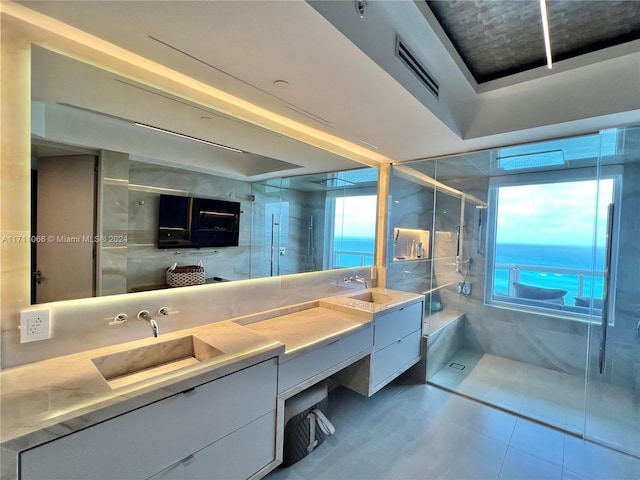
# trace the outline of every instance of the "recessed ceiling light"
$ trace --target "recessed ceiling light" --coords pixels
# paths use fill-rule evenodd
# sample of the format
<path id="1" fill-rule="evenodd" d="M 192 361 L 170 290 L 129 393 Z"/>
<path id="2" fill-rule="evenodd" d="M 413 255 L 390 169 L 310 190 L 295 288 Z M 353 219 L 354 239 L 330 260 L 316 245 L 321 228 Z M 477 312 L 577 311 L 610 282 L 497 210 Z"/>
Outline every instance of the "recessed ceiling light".
<path id="1" fill-rule="evenodd" d="M 273 86 L 279 89 L 281 89 L 288 88 L 290 83 L 285 80 L 277 80 L 273 82 Z"/>

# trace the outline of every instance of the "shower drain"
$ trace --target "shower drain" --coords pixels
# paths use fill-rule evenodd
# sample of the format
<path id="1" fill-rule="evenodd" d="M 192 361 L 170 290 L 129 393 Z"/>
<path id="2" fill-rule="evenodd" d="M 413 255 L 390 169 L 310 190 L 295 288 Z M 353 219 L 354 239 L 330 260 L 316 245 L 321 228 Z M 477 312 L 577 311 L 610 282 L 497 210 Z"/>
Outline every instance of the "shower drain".
<path id="1" fill-rule="evenodd" d="M 449 366 L 458 370 L 463 370 L 465 369 L 465 365 L 464 365 L 457 363 L 454 362 L 449 365 Z"/>

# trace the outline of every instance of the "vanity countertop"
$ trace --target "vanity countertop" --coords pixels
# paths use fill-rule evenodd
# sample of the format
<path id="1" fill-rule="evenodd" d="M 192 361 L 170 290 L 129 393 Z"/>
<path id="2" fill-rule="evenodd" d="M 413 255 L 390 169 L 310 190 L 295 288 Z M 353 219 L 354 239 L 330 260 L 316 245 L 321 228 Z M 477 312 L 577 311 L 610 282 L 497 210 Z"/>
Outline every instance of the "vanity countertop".
<path id="1" fill-rule="evenodd" d="M 289 356 L 299 352 L 305 351 L 310 347 L 329 341 L 361 326 L 371 321 L 371 319 L 350 313 L 334 310 L 317 305 L 313 307 L 261 321 L 245 324 L 246 328 L 282 342 L 285 346 L 285 354 Z"/>
<path id="2" fill-rule="evenodd" d="M 139 407 L 216 379 L 283 353 L 284 345 L 276 340 L 261 335 L 228 321 L 168 333 L 157 338 L 152 337 L 46 360 L 0 371 L 1 413 L 0 432 L 3 450 L 17 452 L 127 412 Z M 91 359 L 95 358 L 183 337 L 193 335 L 225 353 L 208 360 L 117 388 L 112 388 L 100 373 Z"/>
<path id="3" fill-rule="evenodd" d="M 387 312 L 424 299 L 425 295 L 382 288 L 371 288 L 369 289 L 343 295 L 330 297 L 320 300 L 320 306 L 332 309 L 350 312 L 361 317 L 372 319 L 379 315 Z M 361 297 L 368 297 L 370 301 L 361 299 Z"/>
<path id="4" fill-rule="evenodd" d="M 161 335 L 46 360 L 0 371 L 1 415 L 0 434 L 3 455 L 15 455 L 21 451 L 119 415 L 232 373 L 267 359 L 304 350 L 328 342 L 372 321 L 377 313 L 422 299 L 422 295 L 375 288 L 296 305 Z M 223 352 L 218 356 L 169 372 L 164 373 L 123 386 L 110 385 L 99 372 L 92 359 L 184 337 L 192 335 Z M 354 298 L 365 294 L 386 295 L 389 302 L 380 304 L 363 301 Z"/>

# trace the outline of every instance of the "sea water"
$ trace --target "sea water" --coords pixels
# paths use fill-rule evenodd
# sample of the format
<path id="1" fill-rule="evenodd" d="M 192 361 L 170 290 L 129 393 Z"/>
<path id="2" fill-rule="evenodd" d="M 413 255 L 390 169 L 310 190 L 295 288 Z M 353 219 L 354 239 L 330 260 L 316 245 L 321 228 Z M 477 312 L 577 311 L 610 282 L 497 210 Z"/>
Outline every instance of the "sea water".
<path id="1" fill-rule="evenodd" d="M 579 296 L 578 287 L 578 275 L 552 272 L 554 268 L 577 269 L 583 270 L 584 280 L 582 296 L 591 296 L 593 283 L 593 298 L 602 298 L 603 284 L 603 276 L 592 276 L 592 270 L 596 273 L 604 271 L 604 248 L 598 248 L 594 250 L 592 246 L 577 246 L 506 244 L 496 244 L 496 264 L 512 264 L 548 267 L 550 271 L 528 271 L 521 268 L 520 275 L 520 283 L 554 289 L 561 289 L 569 291 L 565 297 L 565 303 L 573 304 L 573 297 Z M 501 269 L 495 271 L 494 286 L 494 292 L 504 294 L 508 293 L 509 287 L 508 270 Z M 591 267 L 595 256 L 594 268 Z"/>
<path id="2" fill-rule="evenodd" d="M 550 271 L 529 271 L 520 269 L 520 283 L 546 288 L 568 290 L 567 294 L 564 298 L 566 304 L 574 304 L 574 297 L 579 296 L 578 285 L 578 275 L 552 272 L 553 268 L 576 269 L 583 270 L 583 287 L 582 296 L 591 296 L 593 283 L 593 298 L 602 298 L 603 284 L 603 276 L 593 276 L 592 270 L 596 273 L 604 271 L 604 248 L 598 248 L 594 250 L 592 246 L 584 246 L 517 244 L 496 244 L 496 264 L 511 264 L 549 267 Z M 337 264 L 343 267 L 356 267 L 374 264 L 374 238 L 351 237 L 343 237 L 334 241 L 337 252 Z M 494 293 L 509 294 L 509 271 L 504 268 L 495 271 L 494 286 Z M 595 260 L 593 270 L 591 264 Z"/>

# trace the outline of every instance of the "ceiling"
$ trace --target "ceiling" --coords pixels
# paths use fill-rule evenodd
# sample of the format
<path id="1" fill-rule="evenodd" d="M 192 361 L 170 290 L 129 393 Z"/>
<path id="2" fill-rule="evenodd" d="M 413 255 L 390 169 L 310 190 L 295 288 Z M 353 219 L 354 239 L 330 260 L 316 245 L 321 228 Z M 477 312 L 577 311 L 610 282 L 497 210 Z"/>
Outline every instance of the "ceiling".
<path id="1" fill-rule="evenodd" d="M 546 65 L 542 20 L 539 0 L 425 0 L 430 9 L 477 82 L 482 83 Z M 633 0 L 548 0 L 547 7 L 553 60 L 557 62 L 606 48 L 640 39 L 640 2 Z"/>
<path id="2" fill-rule="evenodd" d="M 172 84 L 160 81 L 152 85 L 135 75 L 147 65 L 134 65 L 100 54 L 99 68 L 83 62 L 83 46 L 60 40 L 66 29 L 50 28 L 39 43 L 66 55 L 42 49 L 33 62 L 43 62 L 43 76 L 36 80 L 34 91 L 54 116 L 69 117 L 68 136 L 85 129 L 87 115 L 101 127 L 89 132 L 97 136 L 111 128 L 113 142 L 124 138 L 138 146 L 137 159 L 179 165 L 194 165 L 194 169 L 250 180 L 359 167 L 355 160 L 371 165 L 412 160 L 586 132 L 640 122 L 640 41 L 635 41 L 557 63 L 552 72 L 542 68 L 479 84 L 472 76 L 425 1 L 370 1 L 364 18 L 359 18 L 352 1 L 138 1 L 114 0 L 110 1 L 24 1 L 19 4 L 76 28 L 246 103 L 250 110 L 272 112 L 283 125 L 243 117 L 187 96 Z M 440 83 L 440 98 L 434 99 L 394 57 L 395 40 L 398 34 Z M 140 142 L 130 123 L 135 120 L 250 152 L 245 159 L 185 140 L 169 140 L 156 133 Z M 314 147 L 341 143 L 335 150 Z M 40 18 L 29 21 L 39 25 Z"/>

